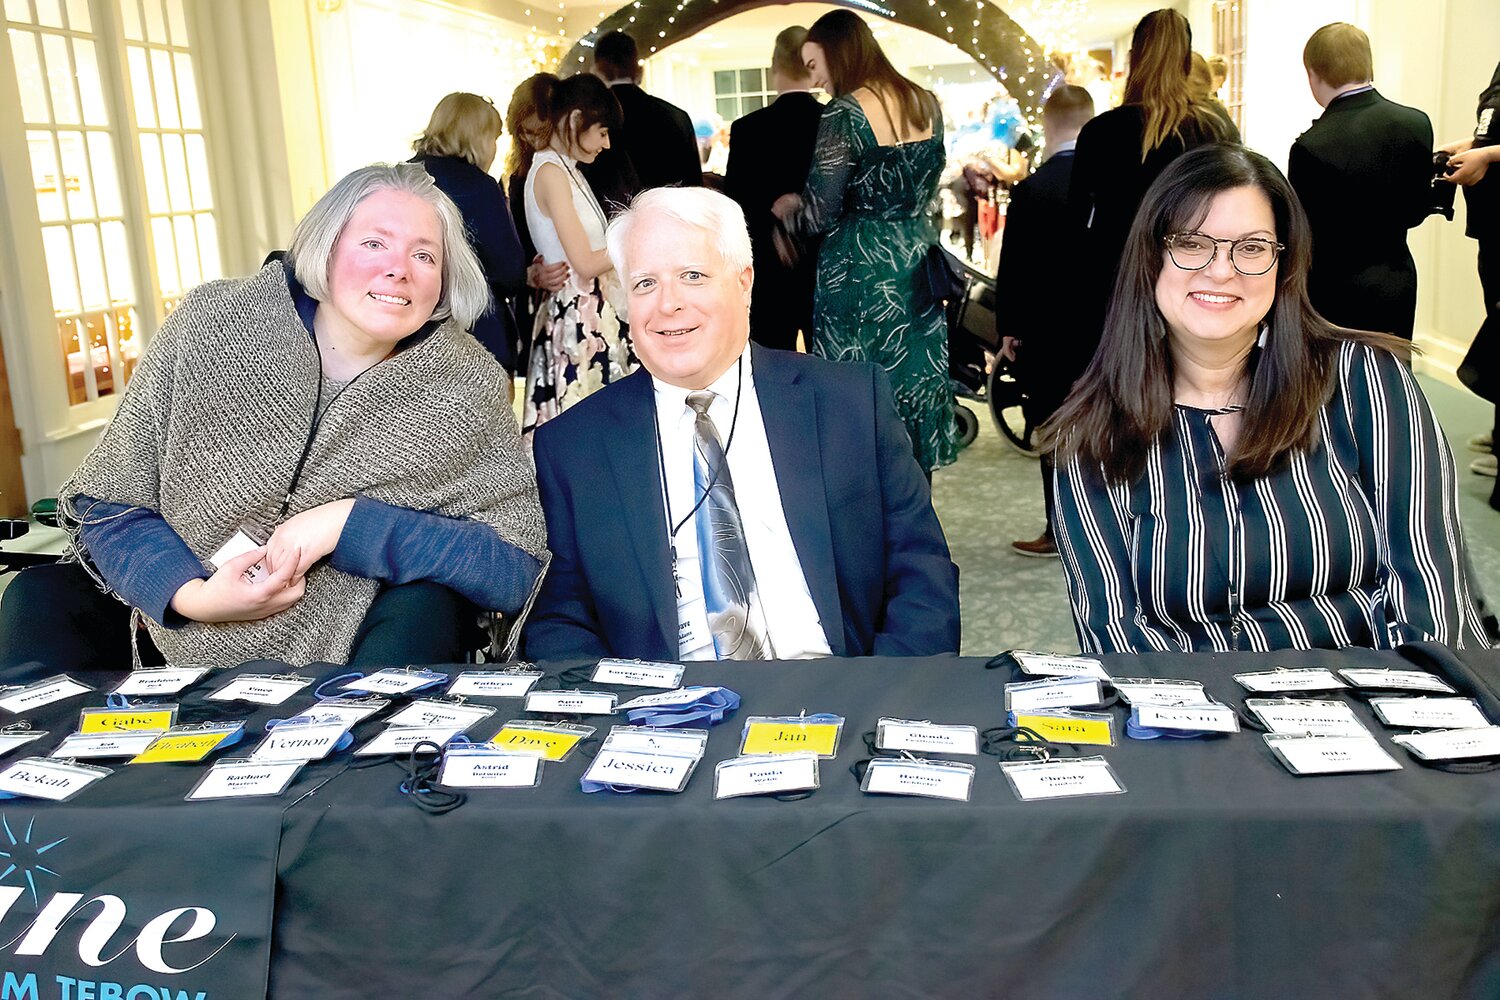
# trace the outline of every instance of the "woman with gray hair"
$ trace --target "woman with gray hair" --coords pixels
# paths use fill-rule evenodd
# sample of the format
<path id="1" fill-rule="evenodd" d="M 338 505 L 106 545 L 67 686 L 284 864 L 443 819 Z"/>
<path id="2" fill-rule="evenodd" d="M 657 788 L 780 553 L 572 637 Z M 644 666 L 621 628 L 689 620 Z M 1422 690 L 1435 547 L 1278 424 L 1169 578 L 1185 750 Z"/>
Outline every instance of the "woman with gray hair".
<path id="1" fill-rule="evenodd" d="M 455 207 L 418 164 L 362 167 L 337 183 L 298 224 L 284 262 L 272 262 L 250 278 L 209 282 L 188 294 L 153 339 L 99 443 L 59 493 L 74 543 L 63 563 L 22 573 L 0 604 L 0 668 L 37 660 L 53 671 L 119 666 L 134 623 L 144 618 L 150 641 L 141 657 L 185 664 L 231 665 L 257 658 L 366 664 L 450 662 L 461 658 L 474 606 L 514 613 L 525 604 L 546 547 L 535 482 L 504 392 L 505 372 L 465 330 L 488 305 L 489 294 Z"/>

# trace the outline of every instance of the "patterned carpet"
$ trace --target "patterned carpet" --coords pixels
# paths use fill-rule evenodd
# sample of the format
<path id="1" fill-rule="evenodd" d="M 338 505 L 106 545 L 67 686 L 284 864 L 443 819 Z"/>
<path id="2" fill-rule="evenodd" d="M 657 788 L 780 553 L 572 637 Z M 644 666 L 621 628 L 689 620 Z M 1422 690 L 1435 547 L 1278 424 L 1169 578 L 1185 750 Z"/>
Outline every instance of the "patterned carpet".
<path id="1" fill-rule="evenodd" d="M 1074 652 L 1078 649 L 1059 561 L 1018 556 L 1010 548 L 1011 540 L 1035 538 L 1043 529 L 1041 484 L 1036 461 L 1023 456 L 1006 445 L 984 407 L 974 406 L 980 418 L 980 436 L 961 455 L 958 463 L 934 474 L 934 502 L 960 572 L 964 655 L 988 655 L 1008 647 Z M 1438 414 L 1457 459 L 1461 516 L 1477 578 L 1485 593 L 1500 598 L 1500 515 L 1486 503 L 1494 481 L 1471 473 L 1467 466 L 1476 455 L 1465 447 L 1469 437 L 1489 431 L 1494 408 L 1468 393 L 1419 375 L 1419 380 Z"/>

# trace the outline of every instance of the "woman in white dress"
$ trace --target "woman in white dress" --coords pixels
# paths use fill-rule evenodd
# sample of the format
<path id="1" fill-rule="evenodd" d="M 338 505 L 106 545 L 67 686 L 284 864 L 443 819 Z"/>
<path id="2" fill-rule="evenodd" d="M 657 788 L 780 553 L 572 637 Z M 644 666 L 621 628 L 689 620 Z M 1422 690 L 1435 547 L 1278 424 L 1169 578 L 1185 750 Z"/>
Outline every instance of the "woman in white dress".
<path id="1" fill-rule="evenodd" d="M 525 213 L 536 248 L 548 264 L 565 260 L 570 270 L 570 280 L 543 302 L 535 324 L 526 381 L 523 432 L 527 437 L 538 426 L 588 394 L 629 373 L 636 365 L 623 317 L 621 286 L 605 250 L 606 216 L 577 166 L 591 161 L 610 144 L 609 132 L 620 127 L 622 115 L 618 102 L 605 84 L 586 73 L 559 82 L 553 91 L 550 111 L 551 137 L 548 146 L 536 153 L 524 187 Z"/>

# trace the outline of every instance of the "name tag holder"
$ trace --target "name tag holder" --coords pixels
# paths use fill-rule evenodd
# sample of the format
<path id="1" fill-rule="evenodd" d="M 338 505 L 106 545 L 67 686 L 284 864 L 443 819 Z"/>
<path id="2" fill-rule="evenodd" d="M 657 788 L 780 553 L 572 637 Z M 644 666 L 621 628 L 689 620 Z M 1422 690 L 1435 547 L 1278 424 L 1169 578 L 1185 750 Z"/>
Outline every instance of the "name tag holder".
<path id="1" fill-rule="evenodd" d="M 1477 701 L 1471 698 L 1455 697 L 1437 697 L 1378 696 L 1370 698 L 1369 703 L 1379 721 L 1389 727 L 1417 729 L 1471 729 L 1484 728 L 1491 725 Z"/>
<path id="2" fill-rule="evenodd" d="M 1146 740 L 1164 737 L 1183 739 L 1196 739 L 1236 733 L 1241 729 L 1239 716 L 1232 707 L 1216 704 L 1167 705 L 1146 703 L 1133 705 L 1126 726 L 1127 736 L 1133 739 Z"/>
<path id="3" fill-rule="evenodd" d="M 901 757 L 874 757 L 869 761 L 860 784 L 860 791 L 869 794 L 881 794 L 924 797 L 966 802 L 970 800 L 975 769 L 972 763 L 923 759 L 904 752 Z"/>
<path id="4" fill-rule="evenodd" d="M 1346 702 L 1333 699 L 1300 699 L 1288 698 L 1262 699 L 1246 698 L 1245 707 L 1265 731 L 1272 734 L 1295 735 L 1367 736 L 1369 732 Z"/>
<path id="5" fill-rule="evenodd" d="M 266 735 L 251 753 L 249 759 L 258 763 L 288 761 L 308 762 L 325 758 L 332 752 L 345 749 L 352 745 L 353 737 L 348 731 L 349 727 L 341 720 L 318 721 L 303 715 L 284 720 L 274 720 L 267 724 Z"/>
<path id="6" fill-rule="evenodd" d="M 715 767 L 714 796 L 716 800 L 738 797 L 763 795 L 770 796 L 795 795 L 800 799 L 820 788 L 819 757 L 816 753 L 784 753 L 744 755 L 721 761 Z"/>
<path id="7" fill-rule="evenodd" d="M 1093 677 L 1105 683 L 1111 680 L 1100 659 L 1079 655 L 1066 655 L 1023 650 L 1012 650 L 1001 653 L 986 663 L 987 668 L 1009 667 L 1025 675 L 1036 677 L 1078 676 Z"/>
<path id="8" fill-rule="evenodd" d="M 391 704 L 390 700 L 377 695 L 369 695 L 360 697 L 338 696 L 322 699 L 314 705 L 285 721 L 300 719 L 315 722 L 337 721 L 343 723 L 346 729 L 351 729 L 358 723 L 377 714 Z"/>
<path id="9" fill-rule="evenodd" d="M 70 759 L 58 759 L 33 757 L 20 760 L 0 770 L 0 798 L 28 797 L 59 801 L 66 801 L 85 788 L 113 772 L 110 768 L 79 763 Z"/>
<path id="10" fill-rule="evenodd" d="M 100 732 L 90 733 L 75 732 L 67 737 L 47 756 L 58 759 L 83 759 L 135 757 L 144 752 L 163 732 L 159 731 Z"/>
<path id="11" fill-rule="evenodd" d="M 136 732 L 161 732 L 172 728 L 177 722 L 179 706 L 175 704 L 146 703 L 133 705 L 120 698 L 126 704 L 115 704 L 102 708 L 86 708 L 81 711 L 78 732 L 82 734 Z M 111 702 L 118 696 L 110 695 Z"/>
<path id="12" fill-rule="evenodd" d="M 1278 667 L 1273 670 L 1235 674 L 1232 678 L 1250 693 L 1307 692 L 1345 690 L 1350 686 L 1325 668 L 1294 668 Z"/>
<path id="13" fill-rule="evenodd" d="M 356 676 L 342 685 L 340 690 L 365 692 L 390 696 L 406 695 L 440 684 L 448 679 L 448 674 L 413 666 L 398 668 L 385 668 L 364 676 Z"/>
<path id="14" fill-rule="evenodd" d="M 796 716 L 766 717 L 750 717 L 745 720 L 739 751 L 741 755 L 812 752 L 824 759 L 831 759 L 837 756 L 842 731 L 845 721 L 843 717 L 825 713 L 808 715 L 804 712 Z"/>
<path id="15" fill-rule="evenodd" d="M 590 764 L 581 779 L 581 789 L 587 793 L 603 791 L 630 792 L 644 790 L 679 793 L 685 789 L 699 761 L 700 757 L 675 754 L 601 749 Z"/>
<path id="16" fill-rule="evenodd" d="M 695 756 L 699 758 L 705 755 L 708 736 L 707 730 L 635 726 L 614 726 L 605 738 L 600 750 L 620 750 L 649 753 L 668 753 Z"/>
<path id="17" fill-rule="evenodd" d="M 604 692 L 569 689 L 538 691 L 534 690 L 527 694 L 524 705 L 524 711 L 540 714 L 553 715 L 611 715 L 615 713 L 619 696 L 611 692 Z"/>
<path id="18" fill-rule="evenodd" d="M 1201 681 L 1148 678 L 1116 678 L 1110 683 L 1121 700 L 1131 706 L 1151 705 L 1180 706 L 1214 704 L 1205 692 Z"/>
<path id="19" fill-rule="evenodd" d="M 446 690 L 448 697 L 459 696 L 497 698 L 523 698 L 544 675 L 543 671 L 532 669 L 527 665 L 496 671 L 465 671 L 457 675 Z"/>
<path id="20" fill-rule="evenodd" d="M 511 752 L 529 753 L 554 762 L 566 761 L 578 747 L 597 731 L 594 727 L 562 723 L 530 722 L 523 720 L 517 720 L 505 724 L 487 743 L 492 746 Z"/>
<path id="21" fill-rule="evenodd" d="M 1068 709 L 1058 709 L 1027 712 L 1010 712 L 1009 725 L 1030 730 L 1048 742 L 1067 745 L 1086 745 L 1113 746 L 1117 744 L 1113 714 L 1081 712 Z"/>
<path id="22" fill-rule="evenodd" d="M 1291 773 L 1298 776 L 1400 770 L 1401 764 L 1390 756 L 1373 736 L 1271 733 L 1266 733 L 1262 738 L 1277 760 Z"/>
<path id="23" fill-rule="evenodd" d="M 244 723 L 240 721 L 177 725 L 163 732 L 139 754 L 130 760 L 128 764 L 171 763 L 197 763 L 212 753 L 238 742 L 244 734 Z"/>
<path id="24" fill-rule="evenodd" d="M 928 721 L 920 721 L 880 718 L 875 729 L 875 745 L 876 749 L 972 755 L 980 754 L 978 727 L 962 725 L 938 725 Z"/>
<path id="25" fill-rule="evenodd" d="M 467 703 L 462 695 L 455 698 L 429 698 L 415 700 L 387 720 L 389 726 L 424 726 L 455 725 L 460 726 L 460 733 L 495 714 L 496 709 L 488 706 Z"/>
<path id="26" fill-rule="evenodd" d="M 111 694 L 122 696 L 166 696 L 175 695 L 194 684 L 208 672 L 209 667 L 175 667 L 143 668 L 132 671 L 131 675 L 114 688 Z"/>
<path id="27" fill-rule="evenodd" d="M 590 679 L 591 683 L 600 683 L 657 688 L 679 688 L 686 668 L 680 664 L 635 659 L 605 658 L 600 660 Z"/>
<path id="28" fill-rule="evenodd" d="M 58 675 L 27 685 L 16 685 L 0 688 L 0 708 L 15 715 L 95 690 L 92 686 L 76 680 L 65 674 Z"/>
<path id="29" fill-rule="evenodd" d="M 306 764 L 301 760 L 271 760 L 231 758 L 214 762 L 184 798 L 188 801 L 196 801 L 229 798 L 280 796 Z"/>
<path id="30" fill-rule="evenodd" d="M 1454 688 L 1445 680 L 1437 675 L 1425 671 L 1378 668 L 1348 668 L 1339 670 L 1338 674 L 1350 684 L 1361 690 L 1388 691 L 1416 691 L 1441 694 L 1457 694 Z"/>
<path id="31" fill-rule="evenodd" d="M 207 701 L 243 701 L 255 704 L 272 706 L 281 704 L 310 685 L 314 679 L 295 674 L 242 674 L 206 696 Z"/>
<path id="32" fill-rule="evenodd" d="M 1100 756 L 1029 761 L 1000 761 L 999 767 L 1016 797 L 1021 801 L 1122 794 L 1127 790 L 1107 760 Z"/>
<path id="33" fill-rule="evenodd" d="M 1500 766 L 1500 726 L 1488 725 L 1480 727 L 1439 730 L 1392 736 L 1392 741 L 1403 747 L 1418 761 L 1425 764 L 1442 764 L 1453 762 L 1454 766 L 1442 768 L 1462 772 L 1474 772 L 1492 770 Z"/>
<path id="34" fill-rule="evenodd" d="M 1105 704 L 1103 684 L 1098 678 L 1083 676 L 1058 676 L 1032 681 L 1007 683 L 1004 689 L 1004 709 L 1009 712 L 1101 706 Z"/>
<path id="35" fill-rule="evenodd" d="M 461 727 L 450 723 L 436 726 L 389 726 L 354 751 L 354 756 L 376 756 L 397 754 L 430 755 L 440 753 L 442 749 L 462 732 Z M 422 744 L 433 744 L 430 750 Z"/>
<path id="36" fill-rule="evenodd" d="M 460 743 L 456 741 L 447 747 L 442 757 L 436 783 L 444 788 L 468 790 L 488 789 L 537 788 L 540 784 L 546 758 L 538 755 L 505 750 L 486 744 Z"/>
<path id="37" fill-rule="evenodd" d="M 43 738 L 50 734 L 46 731 L 40 731 L 32 730 L 30 722 L 24 720 L 0 728 L 0 755 L 5 755 L 32 741 Z"/>

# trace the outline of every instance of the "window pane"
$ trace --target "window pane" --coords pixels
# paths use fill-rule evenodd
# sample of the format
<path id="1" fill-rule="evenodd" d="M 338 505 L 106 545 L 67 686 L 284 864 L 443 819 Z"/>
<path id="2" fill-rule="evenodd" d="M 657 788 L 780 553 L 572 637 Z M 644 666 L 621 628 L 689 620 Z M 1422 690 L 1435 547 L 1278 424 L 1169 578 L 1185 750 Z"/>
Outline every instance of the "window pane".
<path id="1" fill-rule="evenodd" d="M 763 95 L 755 94 L 742 97 L 741 101 L 742 107 L 742 113 L 746 113 L 763 108 L 765 103 Z"/>
<path id="2" fill-rule="evenodd" d="M 58 320 L 59 337 L 68 371 L 69 405 L 76 405 L 89 401 L 84 381 L 81 349 L 79 343 L 79 321 L 72 318 Z"/>
<path id="3" fill-rule="evenodd" d="M 80 121 L 78 105 L 75 95 L 72 66 L 67 46 L 67 39 L 58 35 L 41 35 L 43 54 L 51 96 L 54 121 L 61 124 L 74 124 Z"/>
<path id="4" fill-rule="evenodd" d="M 197 129 L 202 127 L 202 123 L 191 56 L 185 53 L 175 53 L 174 60 L 177 77 L 177 89 L 181 112 L 181 124 L 182 128 Z"/>
<path id="5" fill-rule="evenodd" d="M 124 368 L 123 378 L 128 380 L 140 355 L 140 346 L 134 333 L 138 325 L 135 308 L 116 309 L 113 317 Z"/>
<path id="6" fill-rule="evenodd" d="M 181 127 L 176 97 L 176 87 L 173 81 L 170 52 L 152 49 L 150 53 L 153 79 L 155 88 L 155 99 L 159 121 L 164 128 L 176 128 Z"/>
<path id="7" fill-rule="evenodd" d="M 51 136 L 48 132 L 31 131 L 26 134 L 32 167 L 34 189 L 37 200 L 39 215 L 42 222 L 57 221 L 64 218 L 63 206 L 62 183 Z"/>
<path id="8" fill-rule="evenodd" d="M 178 271 L 177 258 L 170 218 L 153 218 L 151 222 L 153 245 L 157 260 L 158 276 L 161 296 L 175 296 L 182 288 Z"/>
<path id="9" fill-rule="evenodd" d="M 24 23 L 32 23 L 30 7 L 28 0 L 5 0 L 5 11 L 7 20 Z"/>
<path id="10" fill-rule="evenodd" d="M 88 224 L 72 227 L 82 300 L 85 311 L 103 310 L 110 302 L 106 286 L 105 271 L 97 226 Z"/>
<path id="11" fill-rule="evenodd" d="M 46 85 L 37 48 L 37 36 L 34 32 L 10 29 L 9 33 L 22 105 L 23 121 L 35 123 L 49 123 L 51 119 L 49 114 L 46 95 Z"/>
<path id="12" fill-rule="evenodd" d="M 119 6 L 121 15 L 122 29 L 125 38 L 132 41 L 142 41 L 143 37 L 138 5 L 138 0 L 120 0 Z"/>
<path id="13" fill-rule="evenodd" d="M 113 140 L 109 134 L 97 132 L 86 133 L 97 212 L 100 217 L 118 217 L 123 214 L 118 181 L 118 175 L 113 150 Z"/>
<path id="14" fill-rule="evenodd" d="M 198 244 L 202 268 L 202 279 L 206 281 L 224 277 L 219 253 L 216 226 L 213 216 L 205 213 L 197 215 Z"/>
<path id="15" fill-rule="evenodd" d="M 97 126 L 109 126 L 109 118 L 102 90 L 94 43 L 87 40 L 76 39 L 72 42 L 82 107 L 83 124 Z"/>
<path id="16" fill-rule="evenodd" d="M 152 134 L 140 135 L 141 165 L 147 193 L 148 211 L 153 214 L 164 214 L 170 210 L 167 194 L 166 176 L 164 172 L 159 138 Z"/>
<path id="17" fill-rule="evenodd" d="M 213 208 L 213 204 L 204 139 L 200 134 L 188 134 L 184 139 L 187 157 L 189 178 L 191 184 L 193 208 L 199 211 L 207 210 Z"/>
<path id="18" fill-rule="evenodd" d="M 168 184 L 171 212 L 184 212 L 192 210 L 192 204 L 182 140 L 182 136 L 175 134 L 163 134 L 161 138 L 163 150 L 163 158 Z"/>
<path id="19" fill-rule="evenodd" d="M 67 192 L 68 212 L 72 219 L 84 219 L 95 217 L 94 201 L 89 166 L 85 151 L 83 134 L 78 132 L 59 132 L 58 136 L 64 188 Z"/>
<path id="20" fill-rule="evenodd" d="M 136 301 L 135 289 L 124 225 L 120 222 L 106 222 L 101 225 L 104 257 L 110 294 L 115 304 L 128 304 Z"/>
<path id="21" fill-rule="evenodd" d="M 146 40 L 153 43 L 164 44 L 168 43 L 164 13 L 162 9 L 161 0 L 141 0 L 144 15 L 146 34 Z"/>
<path id="22" fill-rule="evenodd" d="M 716 109 L 718 114 L 727 121 L 731 121 L 738 116 L 738 102 L 737 98 L 731 97 L 726 98 L 722 97 L 716 99 Z"/>
<path id="23" fill-rule="evenodd" d="M 714 73 L 715 94 L 720 94 L 733 93 L 735 89 L 735 75 L 734 71 L 730 70 L 725 71 L 721 70 Z"/>
<path id="24" fill-rule="evenodd" d="M 84 315 L 82 335 L 88 345 L 87 361 L 94 369 L 96 388 L 95 396 L 111 394 L 115 388 L 112 384 L 108 343 L 109 329 L 101 312 Z"/>
<path id="25" fill-rule="evenodd" d="M 51 27 L 62 27 L 63 23 L 59 0 L 36 0 L 35 4 L 37 23 Z"/>
<path id="26" fill-rule="evenodd" d="M 172 44 L 185 47 L 189 45 L 186 22 L 182 0 L 168 0 L 167 7 L 167 12 Z"/>
<path id="27" fill-rule="evenodd" d="M 762 91 L 761 70 L 757 69 L 743 69 L 739 71 L 739 89 L 741 93 Z"/>
<path id="28" fill-rule="evenodd" d="M 192 216 L 177 216 L 173 221 L 177 242 L 178 262 L 181 275 L 181 290 L 186 291 L 201 283 L 202 275 L 198 256 L 196 232 Z"/>
<path id="29" fill-rule="evenodd" d="M 91 18 L 88 8 L 88 0 L 67 0 L 66 6 L 69 26 L 72 30 L 80 32 L 91 32 Z"/>
<path id="30" fill-rule="evenodd" d="M 54 312 L 58 314 L 72 314 L 80 311 L 73 256 L 67 230 L 61 226 L 48 226 L 42 228 L 42 233 L 51 288 Z"/>
<path id="31" fill-rule="evenodd" d="M 138 46 L 127 46 L 127 52 L 130 75 L 130 83 L 138 128 L 157 128 L 157 121 L 152 93 L 146 50 Z"/>

